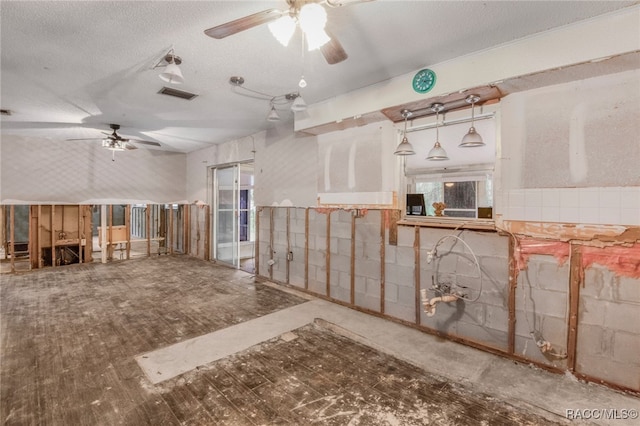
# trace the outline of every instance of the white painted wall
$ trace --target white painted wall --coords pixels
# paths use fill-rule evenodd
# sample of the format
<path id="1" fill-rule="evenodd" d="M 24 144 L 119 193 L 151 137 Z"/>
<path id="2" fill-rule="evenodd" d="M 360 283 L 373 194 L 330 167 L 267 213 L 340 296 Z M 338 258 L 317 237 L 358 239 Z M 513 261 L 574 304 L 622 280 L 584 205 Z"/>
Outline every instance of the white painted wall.
<path id="1" fill-rule="evenodd" d="M 186 154 L 140 148 L 136 150 L 115 153 L 115 161 L 112 161 L 112 152 L 102 148 L 100 144 L 83 141 L 59 141 L 42 138 L 25 138 L 14 136 L 4 136 L 0 142 L 0 204 L 56 204 L 60 203 L 83 204 L 150 203 L 184 203 L 186 187 Z"/>

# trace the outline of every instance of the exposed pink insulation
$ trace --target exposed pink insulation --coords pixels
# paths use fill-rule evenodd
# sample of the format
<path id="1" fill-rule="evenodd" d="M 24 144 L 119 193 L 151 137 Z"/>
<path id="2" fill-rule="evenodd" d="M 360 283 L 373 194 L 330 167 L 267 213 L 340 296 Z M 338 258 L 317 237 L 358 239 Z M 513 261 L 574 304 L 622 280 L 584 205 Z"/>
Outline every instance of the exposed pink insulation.
<path id="1" fill-rule="evenodd" d="M 568 242 L 542 240 L 526 238 L 528 239 L 518 239 L 518 242 L 515 253 L 515 259 L 518 270 L 526 270 L 529 257 L 534 254 L 543 255 L 552 255 L 557 259 L 560 265 L 564 264 L 569 257 L 570 253 L 570 246 Z"/>
<path id="2" fill-rule="evenodd" d="M 640 278 L 640 244 L 635 244 L 631 246 L 614 246 L 601 248 L 597 247 L 585 246 L 582 247 L 582 267 L 586 269 L 590 266 L 596 263 L 605 266 L 618 276 L 625 276 L 633 278 Z"/>

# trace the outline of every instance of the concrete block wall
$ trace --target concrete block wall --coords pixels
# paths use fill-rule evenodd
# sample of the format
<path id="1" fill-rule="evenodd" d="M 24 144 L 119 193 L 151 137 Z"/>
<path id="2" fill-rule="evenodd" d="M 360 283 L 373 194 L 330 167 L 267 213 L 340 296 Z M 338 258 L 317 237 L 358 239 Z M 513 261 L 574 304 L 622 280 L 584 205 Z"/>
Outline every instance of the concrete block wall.
<path id="1" fill-rule="evenodd" d="M 437 331 L 503 350 L 507 350 L 508 340 L 508 295 L 509 281 L 508 258 L 508 238 L 495 233 L 477 232 L 465 230 L 453 232 L 449 229 L 420 228 L 420 265 L 421 289 L 426 289 L 429 298 L 442 295 L 434 290 L 434 285 L 450 286 L 452 291 L 464 293 L 464 298 L 452 303 L 438 303 L 434 316 L 429 316 L 422 310 L 420 316 L 420 324 Z M 437 255 L 428 263 L 429 255 L 435 247 Z"/>
<path id="2" fill-rule="evenodd" d="M 584 271 L 584 287 L 580 289 L 580 296 L 577 351 L 577 368 L 581 373 L 614 382 L 633 389 L 640 389 L 640 279 L 620 276 L 600 265 L 594 264 Z"/>
<path id="3" fill-rule="evenodd" d="M 547 341 L 552 344 L 553 352 L 559 355 L 567 354 L 567 340 L 569 307 L 568 303 L 569 279 L 569 262 L 560 262 L 551 255 L 532 255 L 528 260 L 527 267 L 519 272 L 516 293 L 516 329 L 515 352 L 523 357 L 545 364 L 562 368 L 566 368 L 566 359 L 559 358 L 549 353 L 543 354 L 537 346 L 536 341 Z"/>
<path id="4" fill-rule="evenodd" d="M 518 253 L 523 236 L 513 245 L 514 259 L 509 258 L 512 237 L 506 233 L 397 225 L 395 245 L 389 244 L 390 233 L 389 212 L 382 210 L 350 210 L 279 207 L 265 207 L 260 210 L 259 275 L 304 289 L 312 293 L 360 309 L 379 314 L 480 347 L 560 371 L 574 371 L 580 377 L 604 382 L 614 386 L 640 391 L 640 294 L 640 278 L 624 273 L 616 275 L 615 267 L 575 261 L 573 248 L 562 255 L 554 244 L 533 245 L 539 252 Z M 465 294 L 466 300 L 437 304 L 435 315 L 429 316 L 423 311 L 419 289 L 426 289 L 429 298 L 439 296 L 432 287 L 434 283 L 445 284 Z M 570 310 L 571 264 L 585 273 L 580 283 L 577 335 L 569 333 Z M 637 247 L 628 251 L 625 267 L 637 264 Z M 542 353 L 537 342 L 550 342 L 551 352 Z M 287 245 L 294 255 L 290 261 L 286 259 Z M 267 263 L 271 256 L 277 261 L 271 268 Z M 437 244 L 437 255 L 427 262 Z M 619 257 L 616 251 L 611 254 L 613 260 Z"/>

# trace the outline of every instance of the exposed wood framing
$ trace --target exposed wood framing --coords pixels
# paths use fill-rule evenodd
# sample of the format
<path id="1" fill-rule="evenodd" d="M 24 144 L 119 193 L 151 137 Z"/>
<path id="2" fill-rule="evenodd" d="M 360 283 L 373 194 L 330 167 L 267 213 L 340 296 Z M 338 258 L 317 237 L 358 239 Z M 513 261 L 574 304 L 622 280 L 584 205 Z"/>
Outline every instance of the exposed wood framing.
<path id="1" fill-rule="evenodd" d="M 55 212 L 55 205 L 50 205 L 50 231 L 51 253 L 51 265 L 56 267 L 56 258 L 55 243 L 56 239 L 54 226 Z"/>
<path id="2" fill-rule="evenodd" d="M 286 283 L 289 284 L 290 282 L 290 259 L 289 254 L 291 253 L 290 240 L 290 212 L 291 208 L 286 206 L 286 235 L 287 245 L 286 252 L 287 250 L 286 259 Z"/>
<path id="3" fill-rule="evenodd" d="M 29 238 L 29 251 L 30 265 L 31 269 L 36 269 L 40 266 L 38 264 L 39 254 L 39 240 L 38 236 L 39 222 L 40 217 L 38 214 L 38 206 L 31 205 L 29 210 L 30 210 Z"/>
<path id="4" fill-rule="evenodd" d="M 83 217 L 80 204 L 77 206 L 78 212 L 77 224 L 78 232 L 78 259 L 79 263 L 83 263 L 83 246 L 82 242 L 83 234 Z"/>
<path id="5" fill-rule="evenodd" d="M 330 240 L 331 234 L 331 228 L 330 224 L 331 210 L 327 210 L 326 215 L 326 257 L 325 255 L 326 262 L 326 296 L 331 298 L 330 289 L 330 278 L 331 272 L 330 268 L 331 262 Z"/>
<path id="6" fill-rule="evenodd" d="M 263 210 L 263 207 L 257 207 L 256 210 L 255 220 L 256 232 L 256 239 L 254 249 L 254 256 L 255 274 L 256 276 L 260 275 L 260 269 L 259 271 L 260 261 L 260 216 Z"/>
<path id="7" fill-rule="evenodd" d="M 11 204 L 10 209 L 10 244 L 9 249 L 10 255 L 10 259 L 11 273 L 15 272 L 15 206 Z"/>
<path id="8" fill-rule="evenodd" d="M 305 273 L 304 286 L 305 290 L 308 290 L 309 284 L 309 210 L 308 206 L 305 210 Z"/>
<path id="9" fill-rule="evenodd" d="M 351 236 L 350 259 L 350 303 L 355 305 L 355 260 L 356 244 L 355 240 L 356 232 L 356 218 L 357 214 L 354 212 L 352 212 L 351 217 Z"/>
<path id="10" fill-rule="evenodd" d="M 516 319 L 516 292 L 519 270 L 517 266 L 516 255 L 516 246 L 517 240 L 513 237 L 509 237 L 508 254 L 509 258 L 508 263 L 508 277 L 509 281 L 508 298 L 508 352 L 512 355 L 515 351 Z"/>
<path id="11" fill-rule="evenodd" d="M 146 245 L 147 257 L 151 257 L 151 211 L 152 205 L 148 204 L 147 203 L 145 210 L 146 219 L 145 223 L 146 227 L 145 231 L 146 235 Z"/>
<path id="12" fill-rule="evenodd" d="M 398 227 L 398 222 L 400 219 L 400 210 L 385 210 L 389 215 L 389 245 L 397 246 L 398 232 L 397 233 Z"/>
<path id="13" fill-rule="evenodd" d="M 380 266 L 380 312 L 383 313 L 385 312 L 385 283 L 386 271 L 385 267 L 386 249 L 385 241 L 386 229 L 386 223 L 390 215 L 390 210 L 380 211 Z"/>
<path id="14" fill-rule="evenodd" d="M 270 260 L 273 261 L 274 255 L 273 257 L 274 252 L 273 248 L 274 238 L 274 208 L 272 207 L 268 210 L 270 210 L 270 235 L 269 248 Z M 273 264 L 269 264 L 269 276 L 272 281 L 273 279 Z M 272 263 L 274 262 L 269 262 Z"/>
<path id="15" fill-rule="evenodd" d="M 421 316 L 420 293 L 421 280 L 420 267 L 420 227 L 416 226 L 414 229 L 414 267 L 415 289 L 414 300 L 415 298 L 415 322 L 418 326 L 420 323 Z"/>
<path id="16" fill-rule="evenodd" d="M 206 205 L 204 210 L 205 214 L 205 228 L 204 251 L 204 260 L 210 260 L 210 250 L 211 240 L 210 236 L 211 230 L 210 223 L 211 225 L 211 220 L 210 215 L 211 209 L 209 205 Z"/>
<path id="17" fill-rule="evenodd" d="M 128 260 L 130 259 L 131 247 L 131 222 L 130 218 L 131 214 L 131 205 L 127 204 L 125 207 L 125 218 L 126 240 L 126 259 Z"/>
<path id="18" fill-rule="evenodd" d="M 571 372 L 575 371 L 576 363 L 577 340 L 578 324 L 578 315 L 580 292 L 580 288 L 584 280 L 584 272 L 582 264 L 582 257 L 581 248 L 579 245 L 571 244 L 570 261 L 569 288 L 569 312 L 568 325 L 567 348 L 567 367 Z"/>
<path id="19" fill-rule="evenodd" d="M 107 263 L 107 248 L 106 250 L 107 232 L 106 228 L 107 226 L 107 209 L 106 205 L 100 205 L 101 213 L 100 215 L 101 219 L 101 226 L 100 231 L 102 244 L 101 249 L 101 263 Z"/>
<path id="20" fill-rule="evenodd" d="M 113 243 L 113 205 L 108 205 L 108 240 L 106 243 L 106 247 L 108 251 L 108 258 L 109 260 L 113 259 L 114 248 Z"/>

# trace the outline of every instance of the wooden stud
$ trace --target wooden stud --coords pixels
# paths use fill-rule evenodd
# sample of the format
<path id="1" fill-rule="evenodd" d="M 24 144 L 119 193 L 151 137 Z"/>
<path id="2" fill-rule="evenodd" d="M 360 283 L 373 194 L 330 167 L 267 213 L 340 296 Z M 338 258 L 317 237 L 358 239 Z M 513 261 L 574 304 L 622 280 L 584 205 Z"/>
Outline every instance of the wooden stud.
<path id="1" fill-rule="evenodd" d="M 10 209 L 10 244 L 9 248 L 11 272 L 15 272 L 15 206 L 11 204 Z"/>
<path id="2" fill-rule="evenodd" d="M 50 223 L 50 227 L 51 253 L 51 263 L 52 267 L 56 267 L 56 241 L 54 220 L 55 216 L 55 205 L 51 205 Z"/>
<path id="3" fill-rule="evenodd" d="M 263 209 L 262 207 L 256 207 L 255 222 L 255 226 L 256 230 L 255 233 L 254 258 L 255 272 L 254 270 L 256 276 L 260 276 L 259 268 L 260 264 L 259 259 L 260 261 L 260 215 Z"/>
<path id="4" fill-rule="evenodd" d="M 580 288 L 584 280 L 584 271 L 582 265 L 582 254 L 580 245 L 570 244 L 570 250 L 569 301 L 568 335 L 567 338 L 567 367 L 569 371 L 574 372 L 576 365 L 577 338 L 578 326 L 578 316 L 580 293 Z"/>
<path id="5" fill-rule="evenodd" d="M 420 227 L 415 225 L 414 230 L 414 266 L 415 288 L 415 322 L 418 326 L 420 324 L 421 314 L 421 306 L 420 287 L 421 283 L 420 264 Z"/>
<path id="6" fill-rule="evenodd" d="M 350 265 L 350 303 L 355 306 L 355 268 L 356 246 L 356 219 L 357 213 L 352 211 L 351 218 L 351 230 Z"/>
<path id="7" fill-rule="evenodd" d="M 385 297 L 386 267 L 385 263 L 386 253 L 386 246 L 385 242 L 386 230 L 385 222 L 386 222 L 390 212 L 389 210 L 380 210 L 380 261 L 381 265 L 380 272 L 380 312 L 384 314 L 385 310 Z"/>
<path id="8" fill-rule="evenodd" d="M 85 241 L 85 257 L 84 259 L 85 263 L 91 263 L 93 260 L 92 254 L 93 248 L 92 211 L 93 207 L 90 205 L 84 205 L 83 208 L 83 222 L 84 224 L 83 233 Z"/>
<path id="9" fill-rule="evenodd" d="M 154 205 L 147 204 L 146 207 L 145 211 L 146 217 L 146 230 L 145 228 L 146 235 L 147 257 L 151 257 L 151 210 L 153 206 Z"/>
<path id="10" fill-rule="evenodd" d="M 400 218 L 400 210 L 390 210 L 389 213 L 390 218 L 389 219 L 389 245 L 397 246 L 398 232 L 398 228 L 397 223 Z"/>
<path id="11" fill-rule="evenodd" d="M 174 253 L 174 231 L 173 208 L 173 204 L 169 204 L 169 233 L 168 237 L 169 253 L 172 254 Z"/>
<path id="12" fill-rule="evenodd" d="M 127 204 L 125 208 L 125 217 L 126 239 L 127 237 L 126 244 L 126 259 L 128 260 L 130 259 L 131 245 L 131 222 L 130 218 L 131 214 L 131 205 Z"/>
<path id="13" fill-rule="evenodd" d="M 305 286 L 305 290 L 308 290 L 309 284 L 309 215 L 310 211 L 308 207 L 305 210 L 305 280 L 304 282 Z"/>
<path id="14" fill-rule="evenodd" d="M 517 267 L 516 256 L 516 245 L 517 241 L 515 236 L 511 236 L 509 239 L 508 252 L 509 257 L 508 264 L 509 294 L 508 292 L 508 353 L 513 354 L 515 350 L 516 322 L 516 293 L 519 271 Z"/>
<path id="15" fill-rule="evenodd" d="M 290 238 L 290 207 L 286 207 L 286 230 L 287 248 L 286 261 L 286 283 L 289 284 L 290 282 L 290 261 L 289 254 L 291 253 Z"/>
<path id="16" fill-rule="evenodd" d="M 331 209 L 326 214 L 326 274 L 326 296 L 331 298 L 330 291 L 330 278 L 331 272 L 330 268 L 331 262 L 330 263 L 331 257 L 330 245 L 331 229 L 330 223 Z"/>
<path id="17" fill-rule="evenodd" d="M 211 227 L 210 206 L 206 205 L 204 210 L 205 214 L 205 227 L 204 250 L 204 259 L 208 261 L 210 260 L 210 237 Z"/>
<path id="18" fill-rule="evenodd" d="M 110 204 L 108 207 L 108 241 L 106 245 L 108 252 L 108 259 L 113 260 L 114 247 L 113 244 L 113 205 Z"/>
<path id="19" fill-rule="evenodd" d="M 183 252 L 188 255 L 191 252 L 190 247 L 190 208 L 189 204 L 184 204 L 183 207 Z"/>
<path id="20" fill-rule="evenodd" d="M 107 208 L 104 204 L 100 206 L 101 210 L 101 228 L 100 232 L 101 236 L 100 237 L 102 242 L 101 253 L 101 263 L 107 263 L 107 250 L 106 246 L 107 236 Z"/>
<path id="21" fill-rule="evenodd" d="M 274 252 L 273 248 L 274 238 L 274 209 L 275 208 L 271 207 L 269 208 L 270 212 L 270 237 L 269 244 L 270 260 L 273 260 L 274 256 L 273 257 Z M 269 276 L 270 280 L 273 280 L 273 265 L 269 265 Z"/>
<path id="22" fill-rule="evenodd" d="M 37 206 L 31 205 L 29 208 L 30 213 L 29 230 L 29 245 L 28 243 L 29 255 L 30 269 L 38 269 L 38 221 L 39 219 Z"/>
<path id="23" fill-rule="evenodd" d="M 83 225 L 82 206 L 78 204 L 77 209 L 77 216 L 78 222 L 77 220 L 78 234 L 78 261 L 79 263 L 83 263 L 83 247 L 82 243 L 83 231 Z"/>

